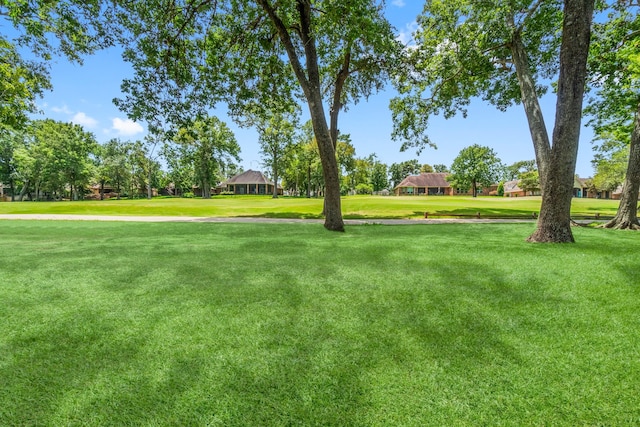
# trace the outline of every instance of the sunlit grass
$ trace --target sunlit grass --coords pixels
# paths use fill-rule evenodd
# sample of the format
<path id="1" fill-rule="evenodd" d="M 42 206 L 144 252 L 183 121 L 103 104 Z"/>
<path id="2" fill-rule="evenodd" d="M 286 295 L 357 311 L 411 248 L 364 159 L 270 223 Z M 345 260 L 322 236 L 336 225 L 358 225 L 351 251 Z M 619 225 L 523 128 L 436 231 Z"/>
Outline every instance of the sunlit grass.
<path id="1" fill-rule="evenodd" d="M 103 222 L 0 221 L 0 425 L 238 425 L 418 425 L 638 425 L 640 421 L 640 281 L 637 265 L 640 241 L 633 232 L 575 228 L 576 244 L 534 245 L 523 242 L 536 225 L 484 225 L 359 226 L 342 233 L 327 232 L 318 224 L 111 223 Z"/>
<path id="2" fill-rule="evenodd" d="M 143 199 L 69 202 L 24 202 L 0 203 L 0 214 L 72 214 L 95 215 L 128 215 L 222 217 L 316 218 L 321 216 L 323 200 L 318 198 L 304 198 L 282 197 L 274 200 L 269 196 L 217 196 L 209 200 L 170 198 Z M 442 215 L 455 214 L 473 215 L 479 212 L 483 215 L 530 215 L 534 212 L 539 212 L 541 199 L 537 197 L 505 198 L 495 197 L 473 197 L 416 196 L 412 197 L 350 196 L 342 199 L 343 214 L 345 218 L 423 218 L 425 212 Z M 605 215 L 613 215 L 617 208 L 618 202 L 612 200 L 574 199 L 572 210 L 573 215 L 591 215 L 598 213 Z"/>

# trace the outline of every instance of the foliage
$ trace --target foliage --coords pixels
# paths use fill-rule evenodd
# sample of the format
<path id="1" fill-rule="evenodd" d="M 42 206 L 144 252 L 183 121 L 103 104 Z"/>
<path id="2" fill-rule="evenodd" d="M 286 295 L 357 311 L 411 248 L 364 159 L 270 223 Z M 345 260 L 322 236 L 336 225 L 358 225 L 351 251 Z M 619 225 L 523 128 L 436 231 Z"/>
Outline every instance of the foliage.
<path id="1" fill-rule="evenodd" d="M 445 173 L 449 172 L 449 168 L 446 165 L 442 164 L 436 164 L 433 166 L 434 172 L 439 173 Z"/>
<path id="2" fill-rule="evenodd" d="M 635 7 L 617 1 L 606 10 L 608 19 L 594 24 L 589 61 L 590 83 L 591 90 L 585 112 L 590 118 L 589 124 L 594 128 L 595 142 L 600 143 L 594 147 L 604 153 L 614 151 L 629 143 L 634 117 L 640 102 L 640 32 L 640 18 Z"/>
<path id="3" fill-rule="evenodd" d="M 501 166 L 500 160 L 497 156 L 493 149 L 475 144 L 471 146 L 464 148 L 454 160 L 451 169 L 451 174 L 446 179 L 455 187 L 466 191 L 473 188 L 473 197 L 477 196 L 478 185 L 483 186 L 489 186 L 497 182 L 500 178 Z"/>
<path id="4" fill-rule="evenodd" d="M 536 167 L 535 160 L 521 160 L 523 161 L 518 161 L 504 168 L 505 180 L 509 181 L 519 179 L 520 175 L 527 172 L 531 172 L 536 171 Z"/>
<path id="5" fill-rule="evenodd" d="M 594 127 L 595 140 L 599 143 L 594 162 L 596 173 L 592 184 L 599 190 L 609 191 L 622 184 L 619 208 L 615 218 L 604 226 L 608 228 L 640 229 L 637 215 L 638 193 L 640 189 L 640 53 L 640 17 L 638 13 L 639 3 L 634 3 L 616 2 L 609 7 L 608 20 L 594 24 L 589 65 L 594 94 L 590 97 L 586 112 L 591 115 L 590 124 Z"/>
<path id="6" fill-rule="evenodd" d="M 51 88 L 48 72 L 44 66 L 37 63 L 25 61 L 18 53 L 13 45 L 0 36 L 0 127 L 21 128 L 28 120 L 28 114 L 39 111 L 35 103 L 37 97 L 42 95 L 43 91 Z"/>
<path id="7" fill-rule="evenodd" d="M 47 63 L 55 56 L 63 56 L 72 61 L 81 62 L 82 56 L 112 44 L 112 38 L 100 19 L 103 6 L 102 0 L 50 0 L 18 1 L 0 0 L 0 18 L 7 24 L 14 27 L 16 37 L 9 39 L 5 33 L 0 36 L 0 125 L 12 127 L 23 127 L 27 122 L 29 113 L 37 113 L 36 98 L 42 95 L 43 91 L 51 89 Z M 30 60 L 25 59 L 23 47 L 35 58 Z"/>
<path id="8" fill-rule="evenodd" d="M 420 169 L 420 173 L 432 173 L 434 172 L 434 168 L 431 165 L 427 164 L 423 164 Z"/>
<path id="9" fill-rule="evenodd" d="M 420 165 L 418 160 L 412 159 L 413 160 L 406 161 L 399 163 L 394 163 L 389 166 L 389 173 L 392 186 L 394 188 L 404 179 L 408 176 L 418 174 L 420 171 Z"/>
<path id="10" fill-rule="evenodd" d="M 239 159 L 240 148 L 233 133 L 225 123 L 214 116 L 193 122 L 190 126 L 181 128 L 174 138 L 175 142 L 192 147 L 192 159 L 195 177 L 201 189 L 203 198 L 211 198 L 211 186 L 216 184 L 223 164 Z"/>
<path id="11" fill-rule="evenodd" d="M 356 194 L 366 195 L 369 195 L 373 193 L 374 189 L 372 185 L 367 183 L 360 183 L 355 186 Z"/>
<path id="12" fill-rule="evenodd" d="M 628 146 L 613 151 L 609 153 L 601 153 L 597 154 L 592 162 L 594 166 L 595 172 L 592 181 L 593 188 L 597 191 L 613 191 L 623 183 L 629 157 L 629 149 Z"/>
<path id="13" fill-rule="evenodd" d="M 540 191 L 540 184 L 538 170 L 523 172 L 519 175 L 519 180 L 518 185 L 525 193 L 529 193 L 534 194 Z"/>
<path id="14" fill-rule="evenodd" d="M 187 197 L 186 194 L 190 193 L 193 198 L 193 186 L 196 182 L 194 166 L 194 146 L 189 144 L 173 144 L 169 143 L 162 146 L 161 151 L 161 155 L 164 159 L 168 170 L 168 177 L 173 185 L 174 189 L 174 195 L 183 197 Z"/>
<path id="15" fill-rule="evenodd" d="M 388 188 L 389 186 L 387 167 L 387 165 L 377 160 L 373 164 L 371 175 L 371 185 L 374 192 L 378 192 Z"/>
<path id="16" fill-rule="evenodd" d="M 500 181 L 497 190 L 497 196 L 502 197 L 504 196 L 504 181 Z"/>
<path id="17" fill-rule="evenodd" d="M 396 80 L 400 95 L 391 101 L 394 123 L 393 138 L 402 142 L 402 150 L 414 147 L 420 149 L 435 145 L 426 134 L 429 117 L 441 113 L 448 119 L 459 113 L 466 117 L 468 106 L 472 98 L 478 97 L 502 110 L 522 101 L 522 97 L 515 66 L 514 49 L 518 43 L 526 50 L 530 67 L 527 71 L 535 82 L 547 81 L 557 73 L 559 44 L 558 33 L 562 14 L 560 1 L 535 1 L 519 0 L 514 2 L 457 0 L 426 1 L 423 13 L 418 18 L 419 29 L 414 33 L 415 45 L 406 50 L 407 69 Z M 535 88 L 537 97 L 543 95 L 548 88 L 539 84 Z"/>
<path id="18" fill-rule="evenodd" d="M 68 187 L 70 191 L 69 197 L 76 200 L 83 198 L 85 188 L 89 183 L 93 175 L 93 164 L 90 157 L 98 148 L 97 142 L 92 134 L 83 130 L 81 126 L 69 123 L 57 122 L 50 119 L 35 121 L 25 132 L 30 141 L 24 148 L 19 165 L 26 186 L 35 191 L 35 197 L 39 199 L 42 193 L 48 193 L 49 197 L 63 197 Z"/>
<path id="19" fill-rule="evenodd" d="M 263 158 L 264 164 L 271 169 L 272 177 L 274 182 L 273 197 L 278 198 L 278 185 L 280 176 L 280 172 L 284 165 L 286 149 L 293 144 L 295 132 L 296 116 L 292 115 L 273 114 L 267 118 L 260 119 L 256 126 L 259 131 L 259 141 Z"/>

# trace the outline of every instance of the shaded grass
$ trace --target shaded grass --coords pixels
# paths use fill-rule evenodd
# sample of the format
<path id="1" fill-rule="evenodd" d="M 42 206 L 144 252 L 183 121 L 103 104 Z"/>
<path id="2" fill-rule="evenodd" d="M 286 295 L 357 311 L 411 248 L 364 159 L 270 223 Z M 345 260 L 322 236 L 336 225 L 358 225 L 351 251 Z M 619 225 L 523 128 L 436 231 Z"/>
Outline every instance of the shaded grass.
<path id="1" fill-rule="evenodd" d="M 323 199 L 284 197 L 273 199 L 269 196 L 217 196 L 209 200 L 169 198 L 122 200 L 67 202 L 26 202 L 0 203 L 0 214 L 22 214 L 29 213 L 52 214 L 181 216 L 299 218 L 321 218 Z M 411 197 L 349 196 L 342 199 L 343 214 L 345 218 L 357 219 L 362 218 L 422 218 L 425 212 L 440 215 L 473 215 L 480 211 L 482 216 L 519 215 L 530 217 L 533 212 L 539 212 L 541 197 L 504 198 L 494 197 L 473 197 L 415 196 Z M 591 215 L 598 213 L 605 215 L 614 215 L 619 202 L 614 200 L 574 199 L 572 205 L 572 215 Z"/>
<path id="2" fill-rule="evenodd" d="M 576 228 L 575 245 L 534 245 L 523 242 L 535 225 L 351 226 L 346 234 L 326 232 L 319 224 L 178 224 L 6 221 L 0 223 L 0 251 L 3 255 L 0 292 L 0 425 L 575 425 L 637 425 L 640 421 L 640 342 L 638 254 L 640 243 L 634 233 Z"/>

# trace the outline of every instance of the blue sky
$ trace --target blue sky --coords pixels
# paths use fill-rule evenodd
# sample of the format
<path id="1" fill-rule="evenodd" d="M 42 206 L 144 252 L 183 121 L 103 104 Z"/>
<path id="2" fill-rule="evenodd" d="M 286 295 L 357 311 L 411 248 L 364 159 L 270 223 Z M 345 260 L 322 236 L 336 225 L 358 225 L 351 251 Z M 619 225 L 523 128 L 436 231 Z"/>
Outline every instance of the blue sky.
<path id="1" fill-rule="evenodd" d="M 374 152 L 382 162 L 389 164 L 417 158 L 422 163 L 450 165 L 462 148 L 476 143 L 492 147 L 505 164 L 534 158 L 534 152 L 524 112 L 522 106 L 515 106 L 503 113 L 479 100 L 472 101 L 467 118 L 457 117 L 447 120 L 438 115 L 430 121 L 429 136 L 437 145 L 437 149 L 427 148 L 418 156 L 414 150 L 400 152 L 400 143 L 391 140 L 392 120 L 388 107 L 389 101 L 396 93 L 391 87 L 341 113 L 339 127 L 341 132 L 350 134 L 358 157 L 364 157 Z M 120 86 L 122 79 L 131 75 L 131 67 L 123 62 L 117 49 L 111 49 L 86 58 L 83 65 L 71 64 L 61 59 L 52 65 L 51 73 L 54 90 L 46 94 L 38 103 L 43 113 L 40 117 L 77 123 L 94 133 L 100 143 L 115 137 L 132 140 L 142 139 L 146 134 L 146 123 L 134 123 L 113 105 L 112 99 L 121 95 Z M 396 28 L 400 38 L 406 40 L 415 26 L 415 17 L 421 11 L 423 2 L 415 0 L 393 0 L 388 3 L 386 13 L 389 20 Z M 229 120 L 224 112 L 219 112 L 219 117 L 227 122 L 234 132 L 241 147 L 242 166 L 246 169 L 262 169 L 256 131 L 249 129 L 240 129 Z M 591 162 L 593 155 L 591 142 L 592 134 L 590 129 L 583 127 L 576 171 L 581 177 L 593 176 Z M 553 127 L 555 108 L 555 96 L 551 94 L 542 98 L 542 106 L 550 133 Z M 7 30 L 5 22 L 0 29 Z"/>

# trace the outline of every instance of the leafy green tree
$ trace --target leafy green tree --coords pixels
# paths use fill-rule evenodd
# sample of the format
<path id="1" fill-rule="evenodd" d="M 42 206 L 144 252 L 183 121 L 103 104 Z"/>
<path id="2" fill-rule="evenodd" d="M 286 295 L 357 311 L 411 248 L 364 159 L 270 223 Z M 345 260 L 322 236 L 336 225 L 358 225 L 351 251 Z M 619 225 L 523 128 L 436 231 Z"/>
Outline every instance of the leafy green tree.
<path id="1" fill-rule="evenodd" d="M 473 197 L 477 197 L 478 190 L 478 186 L 489 186 L 495 183 L 499 180 L 500 176 L 501 163 L 495 152 L 491 148 L 482 146 L 475 144 L 462 150 L 454 160 L 451 169 L 451 174 L 446 178 L 452 185 L 452 186 L 466 191 L 471 188 L 473 191 Z"/>
<path id="2" fill-rule="evenodd" d="M 536 164 L 535 160 L 521 160 L 523 161 L 518 161 L 504 168 L 505 180 L 515 180 L 520 178 L 521 174 L 528 172 L 536 171 Z"/>
<path id="3" fill-rule="evenodd" d="M 370 95 L 384 86 L 388 66 L 394 65 L 393 55 L 400 53 L 400 47 L 377 2 L 370 0 L 352 0 L 337 2 L 330 0 L 288 0 L 275 2 L 271 0 L 228 0 L 213 2 L 186 0 L 178 4 L 160 1 L 132 2 L 123 0 L 118 2 L 122 11 L 114 21 L 128 29 L 121 34 L 128 36 L 125 56 L 133 65 L 136 75 L 123 83 L 127 96 L 118 103 L 133 118 L 162 116 L 165 122 L 173 123 L 204 112 L 218 101 L 226 101 L 235 117 L 245 115 L 247 105 L 262 104 L 277 95 L 276 108 L 291 105 L 298 96 L 307 102 L 322 165 L 325 185 L 325 228 L 342 232 L 344 228 L 341 211 L 339 174 L 335 154 L 338 132 L 338 115 L 348 103 Z"/>
<path id="4" fill-rule="evenodd" d="M 371 174 L 371 185 L 374 192 L 378 192 L 387 189 L 389 186 L 387 165 L 381 162 L 377 160 L 374 162 Z"/>
<path id="5" fill-rule="evenodd" d="M 595 173 L 592 179 L 592 187 L 598 191 L 612 191 L 618 188 L 625 180 L 625 174 L 627 169 L 629 157 L 629 146 L 624 146 L 619 149 L 606 154 L 602 153 L 596 155 L 592 163 L 594 165 Z"/>
<path id="6" fill-rule="evenodd" d="M 17 166 L 17 162 L 15 154 L 17 149 L 24 144 L 23 138 L 17 131 L 8 128 L 4 129 L 0 128 L 0 183 L 2 183 L 9 186 L 12 201 L 15 201 L 15 191 L 16 183 L 19 182 Z"/>
<path id="7" fill-rule="evenodd" d="M 272 198 L 278 198 L 278 185 L 281 169 L 284 162 L 283 158 L 288 147 L 293 144 L 295 133 L 295 116 L 287 117 L 280 114 L 275 114 L 266 119 L 260 120 L 256 124 L 259 134 L 259 140 L 264 164 L 270 168 L 274 185 Z"/>
<path id="8" fill-rule="evenodd" d="M 28 114 L 38 112 L 35 101 L 44 91 L 51 88 L 47 71 L 41 64 L 25 61 L 18 53 L 13 45 L 0 36 L 0 125 L 12 128 L 21 128 L 28 120 Z"/>
<path id="9" fill-rule="evenodd" d="M 593 94 L 590 98 L 585 112 L 591 116 L 590 123 L 593 127 L 596 140 L 600 142 L 595 160 L 596 172 L 593 181 L 594 186 L 601 190 L 611 190 L 620 183 L 624 183 L 618 210 L 615 217 L 603 227 L 610 228 L 640 230 L 640 223 L 637 216 L 638 194 L 640 188 L 640 19 L 637 2 L 612 2 L 609 8 L 607 19 L 594 25 L 589 64 Z M 625 169 L 622 163 L 624 158 L 628 159 Z"/>
<path id="10" fill-rule="evenodd" d="M 519 176 L 519 180 L 518 185 L 525 193 L 529 192 L 532 193 L 536 192 L 540 190 L 540 186 L 539 175 L 537 170 L 532 170 L 534 171 L 530 171 L 522 172 Z"/>
<path id="11" fill-rule="evenodd" d="M 416 47 L 407 50 L 408 64 L 405 73 L 396 79 L 401 95 L 391 103 L 394 119 L 394 137 L 403 142 L 403 148 L 433 145 L 426 133 L 429 117 L 441 113 L 448 118 L 460 112 L 464 115 L 472 98 L 478 97 L 502 110 L 515 103 L 522 103 L 528 120 L 541 181 L 543 200 L 536 231 L 528 239 L 534 242 L 572 242 L 570 211 L 580 126 L 583 93 L 586 79 L 586 65 L 594 0 L 581 0 L 549 1 L 532 0 L 512 1 L 435 0 L 426 2 L 424 11 L 418 19 L 419 29 L 415 35 Z M 558 76 L 555 129 L 550 139 L 538 99 L 548 89 L 541 84 Z"/>
<path id="12" fill-rule="evenodd" d="M 420 173 L 432 173 L 434 172 L 434 168 L 431 165 L 427 164 L 423 164 L 420 169 Z"/>
<path id="13" fill-rule="evenodd" d="M 131 155 L 134 151 L 134 143 L 127 141 L 122 141 L 118 139 L 112 139 L 102 145 L 101 152 L 102 161 L 101 159 L 100 172 L 101 180 L 114 186 L 116 193 L 116 197 L 119 201 L 121 197 L 122 189 L 130 187 L 129 183 L 132 179 L 131 172 L 132 169 L 131 164 L 132 162 Z"/>
<path id="14" fill-rule="evenodd" d="M 445 173 L 449 172 L 449 169 L 446 165 L 442 164 L 436 164 L 432 167 L 434 168 L 434 172 L 439 173 Z"/>
<path id="15" fill-rule="evenodd" d="M 240 148 L 233 133 L 226 124 L 214 116 L 203 120 L 196 120 L 191 126 L 180 129 L 175 138 L 175 142 L 193 146 L 195 176 L 199 183 L 203 198 L 207 199 L 211 197 L 211 188 L 219 175 L 224 162 L 232 158 L 239 161 Z"/>
<path id="16" fill-rule="evenodd" d="M 38 162 L 40 175 L 39 188 L 44 191 L 54 194 L 63 195 L 67 187 L 69 188 L 69 195 L 72 200 L 77 200 L 83 197 L 84 191 L 93 176 L 93 164 L 90 156 L 97 150 L 98 144 L 93 134 L 87 132 L 79 125 L 54 121 L 50 119 L 34 121 L 30 129 L 33 136 L 33 145 L 30 147 L 33 151 Z"/>
<path id="17" fill-rule="evenodd" d="M 193 145 L 169 143 L 162 146 L 161 151 L 161 155 L 164 159 L 168 170 L 168 177 L 174 188 L 174 195 L 181 195 L 192 192 L 192 188 L 196 181 L 194 167 L 194 159 L 195 155 Z"/>

